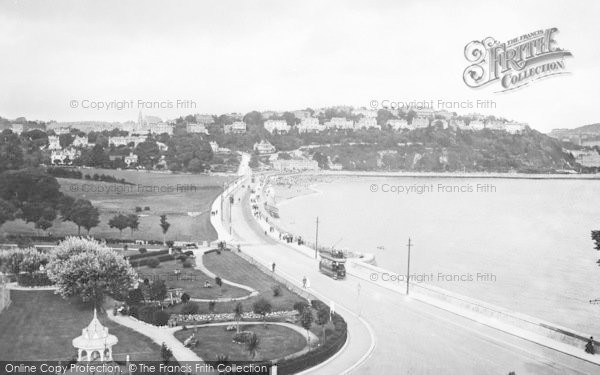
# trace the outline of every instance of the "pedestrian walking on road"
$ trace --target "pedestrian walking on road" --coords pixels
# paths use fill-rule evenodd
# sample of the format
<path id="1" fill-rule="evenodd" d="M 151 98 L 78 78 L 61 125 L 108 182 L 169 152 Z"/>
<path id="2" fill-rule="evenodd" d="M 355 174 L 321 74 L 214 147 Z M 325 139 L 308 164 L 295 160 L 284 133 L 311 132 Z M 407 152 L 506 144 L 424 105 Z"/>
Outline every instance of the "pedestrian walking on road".
<path id="1" fill-rule="evenodd" d="M 306 288 L 307 279 L 306 276 L 303 276 L 302 282 L 303 286 L 303 288 Z"/>
<path id="2" fill-rule="evenodd" d="M 308 278 L 306 278 L 306 286 L 305 286 L 307 289 L 310 288 L 310 282 Z"/>
<path id="3" fill-rule="evenodd" d="M 595 354 L 594 340 L 592 335 L 588 341 L 585 348 L 585 351 L 590 354 Z"/>
<path id="4" fill-rule="evenodd" d="M 271 264 L 272 268 L 272 272 L 275 272 L 275 268 L 276 266 L 275 262 L 272 262 L 272 266 Z"/>

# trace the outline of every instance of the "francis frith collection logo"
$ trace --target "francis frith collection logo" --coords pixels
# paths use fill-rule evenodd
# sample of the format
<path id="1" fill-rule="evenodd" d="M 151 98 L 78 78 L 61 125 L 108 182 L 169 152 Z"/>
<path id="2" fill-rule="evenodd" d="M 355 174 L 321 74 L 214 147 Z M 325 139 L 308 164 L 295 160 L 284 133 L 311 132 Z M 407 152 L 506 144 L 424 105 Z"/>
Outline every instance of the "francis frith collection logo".
<path id="1" fill-rule="evenodd" d="M 501 87 L 497 92 L 509 91 L 522 87 L 542 78 L 559 75 L 567 73 L 564 59 L 573 55 L 569 51 L 559 48 L 555 38 L 558 28 L 551 28 L 543 30 L 538 30 L 512 39 L 503 43 L 498 41 L 491 37 L 486 38 L 480 41 L 473 41 L 466 45 L 464 52 L 466 58 L 471 64 L 465 70 L 463 74 L 464 81 L 469 87 L 477 88 L 498 82 Z"/>

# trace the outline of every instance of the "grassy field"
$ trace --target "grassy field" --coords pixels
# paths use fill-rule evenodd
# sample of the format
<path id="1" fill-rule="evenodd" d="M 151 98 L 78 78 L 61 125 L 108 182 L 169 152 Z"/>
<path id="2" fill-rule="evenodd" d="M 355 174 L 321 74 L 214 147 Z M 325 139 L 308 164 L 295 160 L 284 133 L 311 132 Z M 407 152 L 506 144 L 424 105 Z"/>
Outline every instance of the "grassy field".
<path id="1" fill-rule="evenodd" d="M 128 170 L 79 169 L 84 174 L 105 174 L 124 179 L 137 185 L 129 185 L 74 179 L 58 179 L 62 192 L 71 196 L 90 200 L 100 211 L 100 225 L 91 231 L 92 236 L 103 238 L 145 239 L 162 240 L 162 232 L 159 225 L 160 215 L 166 214 L 171 225 L 166 239 L 188 241 L 204 240 L 209 241 L 216 239 L 216 233 L 210 224 L 210 205 L 222 190 L 223 184 L 230 178 L 218 176 L 158 173 Z M 119 231 L 108 226 L 108 222 L 114 215 L 135 213 L 135 206 L 144 207 L 149 206 L 150 210 L 139 213 L 140 229 L 132 234 L 129 229 L 124 230 L 121 237 Z M 34 228 L 33 223 L 27 224 L 20 220 L 6 223 L 1 228 L 2 232 L 13 234 L 44 234 Z M 53 226 L 47 231 L 57 236 L 77 235 L 77 227 L 72 223 L 55 220 Z M 86 233 L 82 228 L 82 234 Z"/>
<path id="2" fill-rule="evenodd" d="M 260 298 L 265 298 L 270 302 L 274 310 L 291 310 L 295 302 L 301 301 L 305 302 L 305 300 L 281 286 L 281 295 L 276 298 L 273 294 L 273 286 L 279 284 L 275 280 L 262 272 L 257 268 L 243 259 L 228 251 L 224 251 L 220 255 L 215 252 L 203 255 L 203 263 L 210 271 L 228 280 L 252 287 L 259 292 L 259 296 L 250 298 L 243 301 L 245 311 L 251 311 L 253 302 Z M 216 312 L 231 312 L 236 303 L 221 303 L 216 306 Z"/>
<path id="3" fill-rule="evenodd" d="M 81 330 L 91 322 L 93 315 L 93 310 L 89 307 L 65 300 L 49 291 L 11 291 L 12 304 L 0 314 L 0 360 L 68 360 L 77 354 L 76 350 L 72 345 L 72 339 L 81 335 Z M 112 322 L 100 314 L 99 318 L 102 324 L 109 328 L 109 333 L 116 335 L 120 341 L 113 347 L 113 356 L 115 360 L 124 360 L 128 353 L 132 360 L 160 360 L 160 347 L 144 336 L 129 329 Z"/>
<path id="4" fill-rule="evenodd" d="M 302 350 L 306 345 L 306 339 L 299 333 L 289 328 L 275 325 L 267 325 L 267 327 L 260 325 L 240 325 L 241 330 L 252 331 L 260 338 L 260 346 L 257 357 L 253 359 L 248 354 L 245 349 L 245 345 L 233 342 L 233 337 L 236 331 L 226 331 L 224 326 L 203 327 L 198 329 L 199 345 L 193 349 L 203 360 L 216 360 L 218 355 L 224 354 L 229 356 L 229 360 L 239 361 L 256 360 L 270 360 L 277 359 Z M 182 342 L 194 333 L 193 329 L 176 331 L 175 336 Z"/>
<path id="5" fill-rule="evenodd" d="M 224 284 L 220 289 L 215 283 L 214 279 L 210 278 L 202 272 L 193 268 L 183 268 L 181 261 L 168 261 L 162 263 L 156 268 L 152 268 L 145 266 L 137 268 L 137 272 L 141 278 L 147 278 L 151 280 L 161 279 L 165 281 L 168 287 L 173 288 L 182 288 L 193 298 L 207 299 L 226 298 L 235 298 L 248 295 L 250 291 Z M 203 288 L 205 281 L 207 281 L 213 286 L 210 288 Z M 182 272 L 178 275 L 174 274 L 176 269 Z"/>

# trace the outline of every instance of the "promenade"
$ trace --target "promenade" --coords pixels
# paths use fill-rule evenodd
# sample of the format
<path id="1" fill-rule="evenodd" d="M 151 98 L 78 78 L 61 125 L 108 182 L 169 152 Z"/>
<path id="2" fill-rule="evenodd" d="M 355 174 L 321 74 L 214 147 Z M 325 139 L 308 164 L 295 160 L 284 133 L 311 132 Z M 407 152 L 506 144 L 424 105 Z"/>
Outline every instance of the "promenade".
<path id="1" fill-rule="evenodd" d="M 243 251 L 265 265 L 275 261 L 277 274 L 300 286 L 303 275 L 309 278 L 312 292 L 327 303 L 334 302 L 337 310 L 348 322 L 350 333 L 347 346 L 320 369 L 305 372 L 336 374 L 346 373 L 369 374 L 379 373 L 412 374 L 446 373 L 459 374 L 507 374 L 511 371 L 521 374 L 594 374 L 600 371 L 600 366 L 518 336 L 509 331 L 502 331 L 474 320 L 350 275 L 346 280 L 334 280 L 319 273 L 316 260 L 266 235 L 249 210 L 248 193 L 238 192 L 231 210 L 231 233 L 219 223 L 214 223 L 221 238 L 240 243 Z"/>

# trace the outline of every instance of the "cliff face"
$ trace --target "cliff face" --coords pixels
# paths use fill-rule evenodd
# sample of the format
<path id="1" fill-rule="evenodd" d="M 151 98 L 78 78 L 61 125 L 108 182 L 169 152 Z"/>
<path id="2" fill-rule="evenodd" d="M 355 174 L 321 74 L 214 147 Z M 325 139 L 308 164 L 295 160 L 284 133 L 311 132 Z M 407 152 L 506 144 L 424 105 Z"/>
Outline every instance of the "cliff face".
<path id="1" fill-rule="evenodd" d="M 434 171 L 510 172 L 546 173 L 575 168 L 576 164 L 571 154 L 564 153 L 560 141 L 533 130 L 528 130 L 522 134 L 514 135 L 503 132 L 486 130 L 474 132 L 433 129 L 419 129 L 403 135 L 401 141 L 392 145 L 389 141 L 385 144 L 357 145 L 344 145 L 319 148 L 320 152 L 329 156 L 331 160 L 342 164 L 345 170 L 389 170 Z"/>

